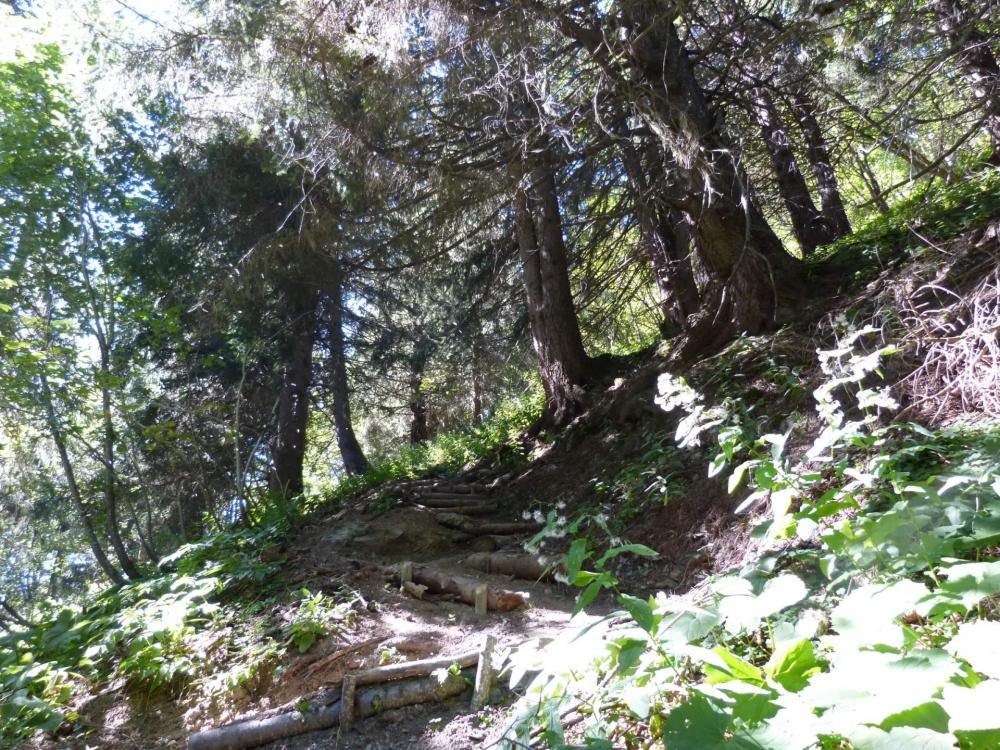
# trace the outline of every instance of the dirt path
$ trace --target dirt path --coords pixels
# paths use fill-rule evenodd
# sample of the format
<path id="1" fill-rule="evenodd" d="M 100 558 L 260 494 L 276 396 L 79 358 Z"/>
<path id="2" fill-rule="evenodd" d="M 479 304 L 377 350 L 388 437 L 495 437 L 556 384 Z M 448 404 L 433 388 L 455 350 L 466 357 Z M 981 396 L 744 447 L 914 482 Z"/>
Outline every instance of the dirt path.
<path id="1" fill-rule="evenodd" d="M 487 635 L 495 636 L 501 650 L 530 639 L 551 637 L 569 623 L 576 591 L 554 581 L 525 580 L 478 571 L 462 565 L 468 555 L 478 552 L 524 553 L 523 543 L 534 534 L 521 517 L 518 505 L 503 494 L 503 486 L 493 489 L 460 481 L 442 481 L 433 485 L 421 481 L 393 486 L 392 495 L 402 501 L 398 506 L 379 514 L 363 513 L 361 507 L 348 507 L 313 522 L 288 551 L 290 565 L 299 570 L 296 579 L 316 590 L 333 577 L 345 578 L 363 596 L 363 611 L 348 640 L 332 638 L 288 666 L 283 679 L 269 692 L 270 705 L 287 703 L 340 680 L 344 674 L 383 663 L 452 655 L 480 649 Z M 504 723 L 505 708 L 498 704 L 475 713 L 470 710 L 468 693 L 444 703 L 421 704 L 391 711 L 358 722 L 350 729 L 315 732 L 265 746 L 274 750 L 336 747 L 349 750 L 432 749 L 461 750 L 488 746 L 498 737 Z M 426 566 L 446 576 L 473 578 L 493 589 L 518 592 L 528 604 L 508 612 L 476 613 L 473 607 L 451 596 L 426 593 L 421 600 L 404 593 L 392 575 L 404 560 Z M 524 525 L 515 533 L 497 533 L 506 525 Z M 353 644 L 360 647 L 341 658 L 335 656 L 349 650 Z"/>

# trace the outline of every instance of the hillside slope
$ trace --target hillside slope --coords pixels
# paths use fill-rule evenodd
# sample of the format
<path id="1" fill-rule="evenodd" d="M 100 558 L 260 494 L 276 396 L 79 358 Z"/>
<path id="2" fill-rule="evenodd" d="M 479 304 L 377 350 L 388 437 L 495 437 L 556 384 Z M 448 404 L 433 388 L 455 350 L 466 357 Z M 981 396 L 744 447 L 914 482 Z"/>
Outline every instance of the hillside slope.
<path id="1" fill-rule="evenodd" d="M 380 468 L 323 503 L 292 507 L 252 528 L 235 528 L 173 554 L 160 578 L 110 593 L 90 608 L 4 638 L 1 678 L 16 691 L 3 709 L 3 742 L 36 747 L 182 747 L 196 731 L 300 709 L 306 717 L 340 701 L 344 676 L 375 667 L 478 651 L 487 635 L 495 636 L 501 676 L 490 707 L 473 712 L 463 684 L 457 697 L 382 712 L 340 731 L 335 727 L 281 741 L 272 747 L 479 748 L 500 741 L 550 747 L 786 748 L 997 747 L 1000 741 L 996 720 L 1000 518 L 1000 413 L 996 401 L 1000 193 L 991 179 L 902 207 L 893 219 L 838 243 L 827 263 L 854 266 L 854 278 L 830 300 L 815 304 L 773 335 L 741 339 L 678 375 L 668 347 L 591 393 L 588 411 L 563 432 L 526 443 L 515 437 L 530 421 L 530 408 L 482 431 L 441 441 L 439 452 Z M 519 579 L 489 570 L 527 554 L 542 565 Z M 492 611 L 478 615 L 466 590 L 488 585 Z"/>

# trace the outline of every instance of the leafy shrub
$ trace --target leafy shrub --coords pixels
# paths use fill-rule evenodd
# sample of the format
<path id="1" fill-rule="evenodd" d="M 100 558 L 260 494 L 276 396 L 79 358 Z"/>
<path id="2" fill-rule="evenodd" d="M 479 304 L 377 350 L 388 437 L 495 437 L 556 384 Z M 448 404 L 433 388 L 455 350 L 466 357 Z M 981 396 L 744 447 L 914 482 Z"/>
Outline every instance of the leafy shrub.
<path id="1" fill-rule="evenodd" d="M 659 741 L 672 750 L 711 748 L 988 748 L 1000 746 L 1000 721 L 994 709 L 1000 693 L 1000 662 L 995 657 L 999 623 L 1000 562 L 994 558 L 1000 535 L 1000 425 L 930 431 L 915 425 L 882 425 L 878 412 L 893 407 L 885 392 L 870 385 L 887 347 L 862 348 L 870 330 L 847 334 L 836 349 L 822 355 L 828 380 L 815 393 L 824 427 L 798 458 L 786 454 L 787 435 L 749 436 L 738 411 L 710 404 L 683 382 L 667 377 L 661 384 L 661 406 L 685 409 L 677 439 L 714 444 L 709 471 L 730 474 L 730 487 L 751 484 L 750 504 L 767 502 L 771 510 L 760 531 L 773 537 L 799 537 L 810 544 L 785 546 L 737 572 L 712 579 L 685 597 L 618 598 L 623 609 L 597 621 L 590 620 L 547 647 L 523 646 L 511 656 L 511 681 L 518 685 L 532 669 L 541 672 L 526 684 L 507 737 L 511 748 L 539 735 L 552 748 L 567 748 L 565 717 L 581 722 L 583 739 L 573 747 L 602 748 L 644 746 Z M 616 583 L 601 571 L 579 572 L 590 555 L 587 541 L 576 540 L 567 564 L 585 596 Z"/>
<path id="2" fill-rule="evenodd" d="M 294 644 L 300 653 L 305 653 L 320 639 L 333 632 L 337 623 L 348 623 L 351 612 L 349 607 L 338 603 L 321 593 L 312 594 L 308 589 L 300 589 L 301 598 L 292 619 L 284 631 L 290 643 Z"/>

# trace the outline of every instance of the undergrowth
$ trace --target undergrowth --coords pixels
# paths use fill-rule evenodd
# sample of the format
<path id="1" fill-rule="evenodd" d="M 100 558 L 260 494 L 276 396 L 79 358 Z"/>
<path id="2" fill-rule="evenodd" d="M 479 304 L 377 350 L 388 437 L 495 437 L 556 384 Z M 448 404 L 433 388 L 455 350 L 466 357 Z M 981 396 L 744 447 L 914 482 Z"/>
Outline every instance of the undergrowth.
<path id="1" fill-rule="evenodd" d="M 300 497 L 283 503 L 274 499 L 250 510 L 242 524 L 218 530 L 198 542 L 186 544 L 162 560 L 156 577 L 99 594 L 86 606 L 59 606 L 40 624 L 0 635 L 0 746 L 11 746 L 39 732 L 62 734 L 84 729 L 77 707 L 80 699 L 111 684 L 142 705 L 157 699 L 184 699 L 206 711 L 267 688 L 289 651 L 300 654 L 339 628 L 352 627 L 354 595 L 345 589 L 335 595 L 298 589 L 287 592 L 282 549 L 300 518 L 319 507 L 339 503 L 358 492 L 392 480 L 430 473 L 453 473 L 483 458 L 519 456 L 518 437 L 540 414 L 540 399 L 531 396 L 500 407 L 493 418 L 474 428 L 443 435 L 425 444 L 408 447 L 397 456 L 378 462 L 362 477 L 344 477 L 331 492 L 321 497 Z"/>
<path id="2" fill-rule="evenodd" d="M 507 748 L 540 745 L 552 748 L 787 749 L 991 748 L 1000 746 L 1000 669 L 997 597 L 1000 593 L 1000 425 L 992 422 L 931 431 L 915 424 L 886 422 L 897 406 L 878 380 L 882 360 L 895 354 L 874 329 L 841 330 L 836 348 L 818 353 L 824 379 L 814 393 L 820 427 L 803 440 L 804 421 L 795 421 L 784 433 L 757 433 L 761 424 L 735 399 L 723 394 L 714 404 L 681 378 L 662 376 L 658 404 L 678 415 L 677 445 L 707 451 L 709 474 L 727 478 L 730 491 L 743 495 L 741 510 L 764 507 L 755 532 L 764 550 L 740 570 L 711 578 L 686 596 L 633 597 L 621 592 L 606 563 L 620 552 L 651 553 L 638 546 L 612 546 L 610 554 L 597 555 L 584 538 L 574 541 L 562 563 L 571 581 L 582 588 L 579 610 L 605 588 L 614 592 L 622 609 L 596 621 L 592 617 L 546 647 L 530 644 L 514 650 L 509 663 L 511 684 L 523 694 L 506 735 Z"/>

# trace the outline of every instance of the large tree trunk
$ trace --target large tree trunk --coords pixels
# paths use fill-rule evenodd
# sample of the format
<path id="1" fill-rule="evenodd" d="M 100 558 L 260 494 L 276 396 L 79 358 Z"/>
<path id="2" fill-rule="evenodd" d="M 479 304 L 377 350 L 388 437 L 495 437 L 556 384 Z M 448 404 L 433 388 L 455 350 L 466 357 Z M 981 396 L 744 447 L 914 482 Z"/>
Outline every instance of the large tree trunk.
<path id="1" fill-rule="evenodd" d="M 612 79 L 625 106 L 631 106 L 672 153 L 680 185 L 689 198 L 680 206 L 692 219 L 692 240 L 709 280 L 696 335 L 691 336 L 685 348 L 690 354 L 698 346 L 740 331 L 759 334 L 772 323 L 776 304 L 775 287 L 794 284 L 798 277 L 796 265 L 752 201 L 745 177 L 736 166 L 738 159 L 732 145 L 724 140 L 717 116 L 708 105 L 670 15 L 677 8 L 643 0 L 621 0 L 617 19 L 602 15 L 600 22 L 609 28 L 583 28 L 568 13 L 553 19 L 565 34 L 587 48 Z"/>
<path id="2" fill-rule="evenodd" d="M 343 284 L 341 269 L 338 267 L 334 269 L 329 299 L 327 303 L 330 364 L 330 382 L 334 420 L 337 440 L 344 468 L 350 474 L 363 474 L 368 470 L 369 465 L 354 431 L 351 418 L 349 385 L 347 376 L 345 342 L 343 328 Z"/>
<path id="3" fill-rule="evenodd" d="M 697 311 L 700 301 L 690 256 L 690 237 L 685 214 L 656 200 L 657 193 L 666 190 L 664 170 L 657 168 L 658 179 L 648 179 L 638 152 L 629 140 L 621 140 L 620 145 L 622 161 L 630 186 L 640 233 L 640 249 L 650 264 L 659 294 L 662 317 L 661 329 L 665 334 L 669 329 L 682 330 L 687 328 L 688 317 Z"/>
<path id="4" fill-rule="evenodd" d="M 821 210 L 835 239 L 851 233 L 852 228 L 845 209 L 838 182 L 822 128 L 818 120 L 814 103 L 807 92 L 796 87 L 792 92 L 794 113 L 806 143 L 807 154 L 820 196 Z"/>
<path id="5" fill-rule="evenodd" d="M 288 285 L 286 296 L 289 335 L 278 402 L 276 431 L 271 443 L 271 474 L 269 480 L 271 489 L 287 497 L 299 494 L 304 490 L 303 468 L 306 445 L 306 433 L 309 411 L 309 389 L 312 378 L 312 355 L 317 323 L 319 294 L 316 290 L 302 285 Z"/>
<path id="6" fill-rule="evenodd" d="M 546 395 L 545 422 L 552 426 L 563 426 L 581 411 L 584 391 L 590 375 L 590 360 L 585 350 L 572 298 L 567 258 L 553 165 L 548 154 L 543 154 L 517 190 L 515 197 L 515 214 L 518 246 L 533 342 Z"/>
<path id="7" fill-rule="evenodd" d="M 410 397 L 409 407 L 410 411 L 410 430 L 409 439 L 411 444 L 418 444 L 426 441 L 431 437 L 428 422 L 428 409 L 426 395 L 423 388 L 424 382 L 424 370 L 426 362 L 423 356 L 418 354 L 411 361 L 411 370 L 409 379 Z"/>
<path id="8" fill-rule="evenodd" d="M 485 347 L 478 320 L 476 320 L 476 330 L 473 337 L 471 356 L 471 420 L 473 425 L 481 425 L 483 417 L 483 378 L 482 363 Z"/>
<path id="9" fill-rule="evenodd" d="M 751 106 L 769 154 L 779 193 L 790 216 L 793 232 L 802 249 L 803 255 L 810 255 L 821 245 L 832 241 L 835 237 L 823 214 L 817 209 L 791 146 L 791 141 L 772 97 L 764 88 L 755 85 L 750 92 Z"/>
<path id="10" fill-rule="evenodd" d="M 959 55 L 962 68 L 976 98 L 982 103 L 985 128 L 992 141 L 993 147 L 990 163 L 1000 167 L 1000 67 L 990 45 L 992 41 L 976 27 L 976 18 L 970 17 L 961 0 L 934 0 L 931 4 L 938 18 L 938 23 Z"/>

